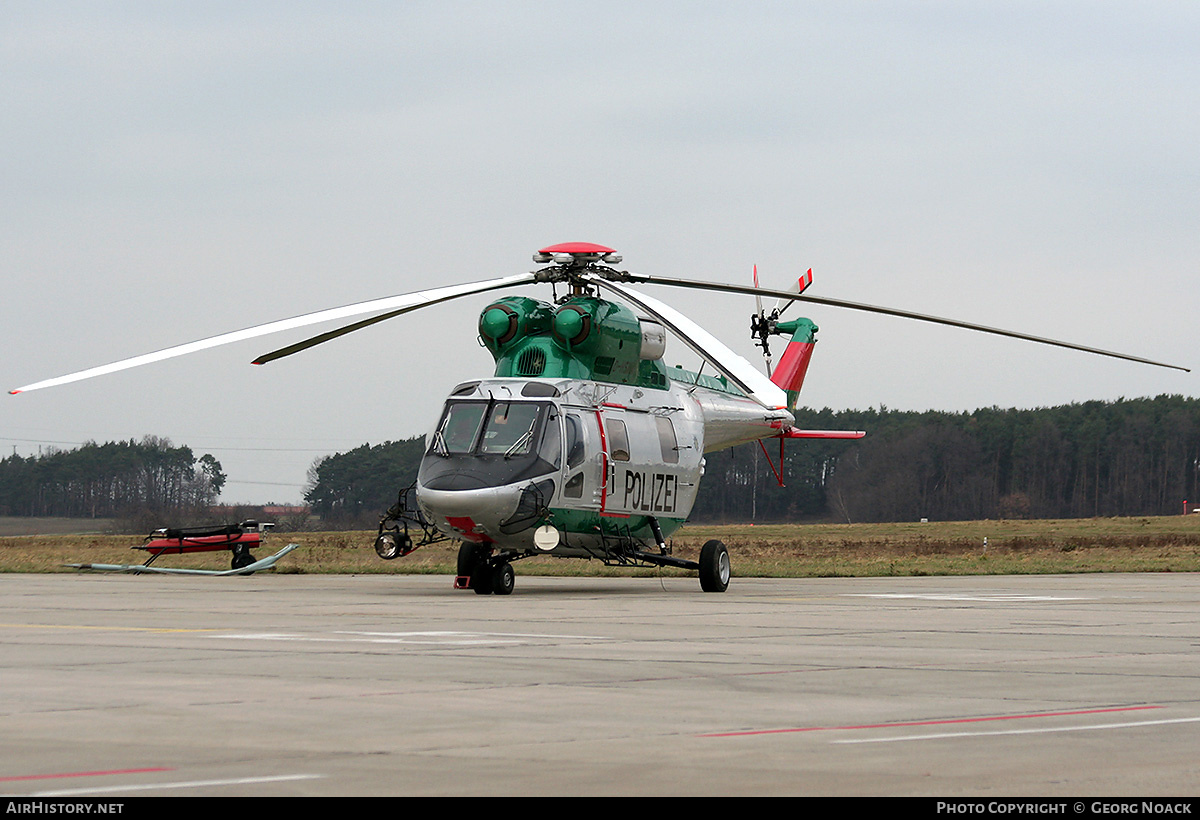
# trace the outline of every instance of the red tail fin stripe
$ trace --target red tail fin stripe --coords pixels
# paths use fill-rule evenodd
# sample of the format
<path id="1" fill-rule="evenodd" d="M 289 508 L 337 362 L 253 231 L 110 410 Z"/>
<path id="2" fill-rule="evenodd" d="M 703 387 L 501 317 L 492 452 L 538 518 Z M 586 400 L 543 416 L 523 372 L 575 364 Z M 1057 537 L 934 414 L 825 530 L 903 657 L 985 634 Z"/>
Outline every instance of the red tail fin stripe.
<path id="1" fill-rule="evenodd" d="M 813 353 L 814 343 L 793 342 L 789 343 L 771 377 L 771 381 L 786 391 L 793 392 L 798 392 L 801 388 Z"/>

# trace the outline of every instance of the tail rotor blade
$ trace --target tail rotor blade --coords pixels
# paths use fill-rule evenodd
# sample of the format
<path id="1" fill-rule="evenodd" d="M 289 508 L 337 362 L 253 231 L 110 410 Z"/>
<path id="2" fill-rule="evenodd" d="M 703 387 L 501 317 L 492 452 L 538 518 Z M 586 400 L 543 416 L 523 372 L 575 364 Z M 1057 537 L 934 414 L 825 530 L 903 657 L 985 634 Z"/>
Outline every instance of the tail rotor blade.
<path id="1" fill-rule="evenodd" d="M 765 362 L 767 376 L 771 377 L 773 368 L 772 359 L 769 347 L 770 323 L 765 314 L 761 295 L 757 292 L 760 286 L 756 263 L 753 267 L 753 281 L 755 290 L 756 310 L 756 316 L 752 317 L 751 328 L 751 335 L 759 337 L 756 344 L 762 348 Z"/>
<path id="2" fill-rule="evenodd" d="M 788 290 L 793 292 L 797 295 L 801 294 L 812 284 L 813 278 L 813 273 L 810 267 L 804 276 L 798 279 Z M 774 309 L 777 318 L 782 315 L 787 308 L 796 301 L 794 298 L 786 298 L 780 297 Z"/>
<path id="3" fill-rule="evenodd" d="M 757 293 L 755 294 L 756 304 L 756 309 L 761 318 L 764 314 L 764 309 L 761 295 Z M 758 273 L 756 263 L 753 267 L 753 279 L 754 287 L 756 290 L 760 287 Z"/>

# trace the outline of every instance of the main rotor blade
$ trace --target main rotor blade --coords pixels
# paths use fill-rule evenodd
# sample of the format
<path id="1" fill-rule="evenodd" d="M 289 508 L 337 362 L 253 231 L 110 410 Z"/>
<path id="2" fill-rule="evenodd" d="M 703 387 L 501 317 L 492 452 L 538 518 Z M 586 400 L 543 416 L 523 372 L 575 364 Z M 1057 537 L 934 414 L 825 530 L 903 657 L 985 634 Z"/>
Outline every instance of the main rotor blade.
<path id="1" fill-rule="evenodd" d="M 111 373 L 219 346 L 318 323 L 382 310 L 390 312 L 367 322 L 361 322 L 323 336 L 334 337 L 382 319 L 429 305 L 463 296 L 532 282 L 536 278 L 532 272 L 507 277 L 393 296 L 320 311 L 223 334 L 31 384 L 9 391 L 15 394 L 68 383 Z M 310 346 L 326 339 L 317 336 L 317 341 L 311 340 Z"/>
<path id="2" fill-rule="evenodd" d="M 791 301 L 801 301 L 824 305 L 906 318 L 982 332 L 1044 344 L 1150 365 L 1190 372 L 1189 368 L 1147 359 L 1131 355 L 1018 332 L 990 327 L 962 321 L 901 310 L 829 298 L 797 294 L 793 292 L 758 289 L 743 286 L 651 276 L 640 274 L 629 274 L 629 280 L 644 283 L 752 295 L 774 296 Z"/>
<path id="3" fill-rule="evenodd" d="M 735 353 L 697 324 L 666 304 L 614 282 L 596 277 L 589 277 L 592 282 L 615 292 L 625 300 L 647 312 L 667 327 L 696 353 L 710 363 L 754 400 L 770 410 L 786 409 L 787 403 L 786 393 L 739 355 Z"/>
<path id="4" fill-rule="evenodd" d="M 499 279 L 414 293 L 390 298 L 395 303 L 394 310 L 335 329 L 260 356 L 251 363 L 261 365 L 294 354 L 368 326 L 436 303 L 491 290 L 501 289 L 535 281 L 535 273 L 526 273 Z M 412 303 L 404 303 L 403 299 L 411 299 Z"/>

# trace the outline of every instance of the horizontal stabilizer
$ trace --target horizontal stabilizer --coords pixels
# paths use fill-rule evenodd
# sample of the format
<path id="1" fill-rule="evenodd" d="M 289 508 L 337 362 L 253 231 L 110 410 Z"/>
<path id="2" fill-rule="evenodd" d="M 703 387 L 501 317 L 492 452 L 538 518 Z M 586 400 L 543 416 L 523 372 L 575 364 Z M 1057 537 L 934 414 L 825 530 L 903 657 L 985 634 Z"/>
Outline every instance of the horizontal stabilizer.
<path id="1" fill-rule="evenodd" d="M 865 431 L 845 431 L 823 430 L 803 430 L 791 428 L 781 432 L 780 437 L 785 438 L 816 439 L 858 439 L 862 438 L 866 435 Z"/>

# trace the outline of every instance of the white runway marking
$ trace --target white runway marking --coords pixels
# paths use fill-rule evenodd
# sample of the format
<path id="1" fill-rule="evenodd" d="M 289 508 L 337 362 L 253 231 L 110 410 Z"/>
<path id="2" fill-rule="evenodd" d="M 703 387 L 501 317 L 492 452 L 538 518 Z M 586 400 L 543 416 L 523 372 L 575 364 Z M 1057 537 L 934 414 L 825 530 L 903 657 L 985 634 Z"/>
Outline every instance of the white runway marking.
<path id="1" fill-rule="evenodd" d="M 873 738 L 835 740 L 830 742 L 837 744 L 886 743 L 891 742 L 914 741 L 954 738 L 1037 734 L 1129 728 L 1147 726 L 1200 722 L 1200 717 L 1171 719 L 1077 726 L 971 732 L 960 732 Z"/>
<path id="2" fill-rule="evenodd" d="M 272 776 L 193 781 L 183 781 L 159 783 L 131 784 L 117 786 L 84 788 L 38 792 L 28 796 L 32 797 L 50 797 L 79 796 L 121 792 L 184 788 L 202 788 L 206 787 L 268 783 L 316 779 L 322 779 L 326 775 L 308 774 Z"/>
<path id="3" fill-rule="evenodd" d="M 913 599 L 943 601 L 1004 602 L 1097 600 L 1095 598 L 1079 596 L 1043 596 L 1004 594 L 920 594 L 898 593 L 858 593 L 856 594 L 845 594 L 844 597 L 861 597 L 891 599 Z"/>
<path id="4" fill-rule="evenodd" d="M 339 631 L 326 636 L 285 633 L 253 633 L 213 635 L 205 636 L 215 638 L 241 640 L 392 644 L 431 646 L 464 646 L 541 643 L 563 641 L 600 641 L 609 639 L 595 636 L 561 635 L 530 633 L 495 633 L 452 631 L 375 632 L 365 631 Z"/>

